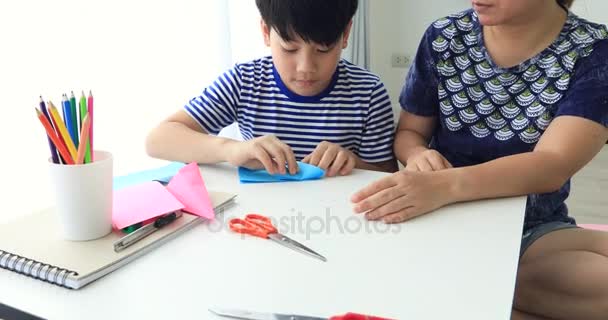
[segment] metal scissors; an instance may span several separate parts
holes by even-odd
[[[249,320],[390,320],[392,319],[354,313],[350,312],[343,315],[332,316],[328,318],[324,317],[315,317],[311,316],[287,314],[269,313],[257,312],[235,309],[226,309],[214,308],[209,310],[209,311],[221,317]]]
[[[276,228],[268,217],[256,214],[247,214],[244,219],[238,218],[234,218],[229,221],[229,226],[231,230],[238,233],[247,234],[254,236],[272,240],[282,245],[299,252],[312,256],[325,262],[327,259],[318,253],[294,240],[291,239],[284,235],[280,234]]]

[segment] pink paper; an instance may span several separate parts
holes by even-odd
[[[184,211],[209,219],[214,219],[215,215],[211,201],[198,167],[197,163],[192,163],[180,169],[178,173],[172,178],[166,188],[185,206]]]
[[[608,225],[594,224],[581,224],[577,226],[584,228],[595,230],[604,231],[608,231]]]
[[[176,197],[157,181],[152,181],[130,186],[114,191],[113,196],[113,208],[112,221],[115,228],[119,229],[178,210],[183,209],[184,205],[176,199]]]

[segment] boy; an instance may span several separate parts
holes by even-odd
[[[357,8],[357,0],[256,0],[257,5],[262,17],[261,26],[265,44],[271,48],[271,56],[236,65],[221,76],[199,96],[190,100],[184,108],[171,116],[152,131],[145,142],[149,156],[183,162],[214,163],[227,161],[234,165],[252,168],[265,168],[270,174],[295,174],[298,170],[296,160],[318,166],[325,170],[327,176],[346,175],[356,168],[395,172],[397,168],[392,149],[394,129],[393,113],[387,91],[376,75],[340,59],[341,50],[346,47],[353,16]],[[245,141],[237,141],[215,136],[220,130],[236,121]]]

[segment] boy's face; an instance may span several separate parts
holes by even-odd
[[[297,35],[293,37],[292,41],[287,41],[281,38],[279,34],[273,29],[269,29],[262,19],[261,25],[265,43],[271,49],[271,53],[274,64],[283,82],[287,87],[292,92],[302,96],[313,96],[319,94],[329,86],[341,55],[342,49],[346,47],[351,24],[348,25],[341,39],[332,45],[327,46],[310,42],[306,42]]]

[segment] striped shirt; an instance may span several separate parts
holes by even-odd
[[[352,151],[363,161],[374,163],[394,159],[392,150],[394,130],[393,112],[388,94],[383,84],[377,76],[344,60],[340,61],[329,87],[316,96],[300,96],[290,91],[281,80],[270,56],[245,63],[237,64],[218,78],[198,96],[190,100],[185,107],[185,111],[208,133],[217,135],[221,129],[237,121],[242,137],[247,140],[266,135],[274,135],[292,148],[298,161],[313,151],[321,141],[332,142]]]

